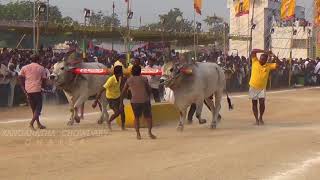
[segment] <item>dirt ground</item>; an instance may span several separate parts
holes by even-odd
[[[186,125],[184,132],[176,132],[177,119],[170,124],[155,127],[154,132],[158,136],[158,140],[151,140],[147,138],[145,129],[142,130],[143,140],[139,141],[135,139],[135,133],[133,129],[123,132],[115,124],[112,132],[107,131],[105,126],[100,126],[96,124],[98,116],[93,110],[87,107],[86,119],[79,124],[68,128],[66,124],[69,115],[67,106],[45,106],[42,119],[48,129],[32,133],[27,127],[30,114],[28,107],[20,107],[12,109],[0,109],[0,179],[14,179],[47,180],[51,179],[84,180],[91,179],[126,180],[143,179],[162,180],[193,180],[197,179],[220,180],[237,180],[258,179],[279,180],[283,179],[304,180],[317,180],[320,176],[320,134],[319,107],[320,88],[309,88],[305,89],[268,92],[267,107],[265,117],[266,125],[262,127],[254,126],[250,103],[246,95],[239,94],[233,95],[234,111],[228,111],[226,101],[222,108],[223,119],[217,130],[210,130],[207,125],[199,125],[196,120],[193,125]],[[207,110],[204,110],[204,117],[211,118]]]

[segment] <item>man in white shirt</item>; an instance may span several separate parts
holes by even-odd
[[[161,76],[148,76],[149,84],[151,88],[152,92],[155,102],[161,102],[160,93],[160,89],[159,91],[160,85],[160,80]],[[155,59],[151,58],[148,62],[148,66],[147,64],[146,69],[160,69],[160,67],[155,64]]]

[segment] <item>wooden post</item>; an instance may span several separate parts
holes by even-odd
[[[194,8],[194,61],[197,62],[197,54],[196,39],[197,31],[196,28],[197,30],[196,25],[196,12]]]
[[[252,36],[253,34],[253,30],[252,26],[254,23],[254,16],[255,4],[256,0],[253,0],[252,11],[251,23],[250,32],[250,37],[249,52],[249,59],[248,57],[249,61],[249,65],[251,65],[251,61],[252,61],[251,57],[251,53],[253,48],[253,40]]]
[[[291,39],[290,50],[289,65],[289,78],[288,78],[289,80],[288,85],[289,83],[289,87],[291,87],[292,73],[292,60],[293,56],[292,58],[293,54],[292,56],[293,42],[294,26],[294,18],[292,21],[292,30]]]
[[[37,24],[37,31],[36,44],[36,48],[37,52],[35,53],[38,53],[39,46],[40,40],[40,17],[38,13]]]

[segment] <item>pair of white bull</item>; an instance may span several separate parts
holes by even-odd
[[[178,125],[178,130],[183,130],[184,122],[186,119],[187,110],[190,105],[194,103],[196,104],[196,115],[200,122],[205,120],[201,119],[201,114],[204,100],[209,106],[212,113],[212,120],[210,126],[212,128],[216,128],[221,107],[221,103],[224,91],[225,91],[225,76],[223,71],[217,64],[211,63],[205,63],[176,65],[171,62],[164,64],[163,74],[162,78],[164,81],[166,86],[170,88],[174,93],[175,99],[174,103],[180,112],[180,119]],[[62,61],[55,64],[52,76],[51,77],[55,82],[57,87],[63,89],[68,99],[71,106],[71,118],[67,125],[73,125],[74,121],[80,122],[80,119],[77,113],[77,109],[91,96],[96,95],[103,85],[108,77],[104,76],[84,75],[75,75],[70,70],[74,68],[98,69],[105,68],[104,64],[96,63],[81,63],[71,66],[72,63],[66,61]],[[108,120],[109,116],[107,110],[107,102],[104,96],[101,97],[102,111],[98,123]],[[185,73],[185,69],[192,70],[192,73]],[[213,93],[215,102],[210,99]]]

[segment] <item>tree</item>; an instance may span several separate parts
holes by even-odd
[[[74,25],[78,25],[79,23],[78,22],[73,20],[71,17],[67,16],[67,17],[62,18],[62,20],[61,20],[64,25],[68,25],[69,26]]]
[[[204,22],[209,26],[209,30],[210,32],[221,33],[219,34],[223,33],[224,29],[224,21],[222,17],[216,16],[214,13],[214,16],[207,16],[205,20],[204,18]]]
[[[175,9],[172,9],[166,14],[159,15],[160,21],[160,22],[149,24],[140,28],[142,30],[149,30],[156,31],[163,30],[167,32],[192,32],[193,30],[193,22],[183,18],[183,12],[181,12],[181,10],[177,8],[173,8]],[[179,20],[181,21],[177,21],[178,17],[182,18]]]
[[[0,19],[5,20],[32,20],[33,18],[33,6],[34,6],[33,2],[29,1],[14,1],[16,2],[11,2],[7,4],[1,4],[0,7]],[[49,6],[49,21],[54,22],[61,22],[63,17],[61,12],[57,6]]]
[[[29,21],[33,20],[33,9],[34,5],[32,1],[16,1],[5,4],[0,4],[0,19],[3,20],[29,20]],[[68,25],[76,24],[78,23],[69,17],[63,17],[61,12],[57,6],[51,6],[48,8],[49,12],[49,21],[56,23],[64,23]],[[2,43],[1,41],[0,47],[4,47],[7,46],[12,47],[16,47],[16,45],[20,39],[22,35],[16,32],[0,32]],[[49,44],[51,45],[62,40],[65,40],[65,37],[56,36],[53,38],[45,37],[41,37],[41,43],[45,44]],[[21,45],[25,48],[32,48],[32,36],[28,35],[24,40]],[[42,16],[42,20],[46,20],[46,15]]]
[[[162,25],[160,21],[160,25],[164,28],[165,31],[169,31],[169,32],[173,31],[180,32],[191,32],[193,29],[193,25],[192,27],[193,22],[183,18],[183,13],[179,8],[175,8],[173,9],[172,9],[166,14],[159,15],[161,22],[162,20]],[[177,20],[178,17],[181,17],[181,21],[180,22],[178,21]]]
[[[89,24],[91,25],[98,26],[108,26],[108,27],[112,25],[115,27],[119,27],[120,26],[120,22],[119,18],[117,14],[114,14],[114,17],[107,15],[106,15],[101,11],[96,12],[98,13],[93,12],[89,20]]]
[[[119,27],[120,25],[120,21],[118,15],[115,13],[113,17],[111,16],[104,16],[103,18],[103,22],[105,26],[109,26],[113,25],[113,27]]]

